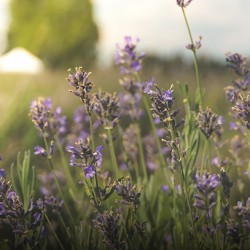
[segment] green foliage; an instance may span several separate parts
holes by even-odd
[[[30,151],[24,151],[23,161],[21,161],[20,156],[20,152],[17,156],[17,163],[15,167],[13,163],[11,166],[11,177],[14,188],[19,194],[22,199],[24,207],[24,211],[26,211],[29,209],[30,203],[31,198],[34,196],[34,192],[36,179],[35,167],[34,166],[30,167]]]
[[[53,0],[55,1],[47,0],[40,1],[34,0],[21,0],[21,4],[19,0],[12,0],[10,5],[11,15],[11,23],[8,34],[8,50],[18,46],[24,47],[39,57],[50,66],[55,68],[62,67],[68,67],[74,65],[82,65],[84,61],[85,66],[86,65],[93,63],[95,59],[95,48],[98,37],[98,32],[97,27],[93,19],[92,10],[92,6],[89,0]]]

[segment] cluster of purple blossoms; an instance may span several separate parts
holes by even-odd
[[[135,72],[139,72],[142,68],[142,59],[144,56],[144,52],[139,55],[137,55],[136,50],[136,46],[139,41],[139,39],[136,40],[135,44],[130,36],[126,36],[124,39],[125,43],[125,45],[122,49],[118,44],[117,46],[115,54],[115,63],[120,66],[120,73],[123,74],[134,74]]]
[[[102,155],[103,146],[98,146],[94,152],[92,151],[91,146],[88,139],[85,144],[80,140],[75,143],[75,146],[68,146],[67,149],[68,152],[71,153],[70,160],[70,167],[75,166],[79,167],[84,170],[83,171],[86,178],[93,178],[98,170],[95,168],[101,167],[102,164],[103,154]]]
[[[241,201],[238,201],[236,206],[233,208],[237,211],[238,215],[242,218],[242,224],[244,228],[245,229],[248,236],[249,236],[250,232],[250,197],[249,197],[246,202],[245,207]]]
[[[107,249],[125,249],[126,243],[127,242],[120,239],[121,232],[120,221],[121,219],[119,214],[115,214],[114,212],[110,211],[105,211],[102,213],[98,213],[96,217],[93,221],[94,225],[99,231],[102,235],[103,237],[103,241],[106,246]]]
[[[40,97],[36,100],[32,101],[31,105],[30,106],[30,115],[35,126],[42,134],[42,135],[46,137],[51,136],[56,136],[60,139],[62,139],[65,134],[67,133],[66,120],[66,116],[62,115],[62,111],[61,107],[57,107],[54,111],[52,102],[50,98],[46,98]]]
[[[51,141],[49,149],[47,151],[45,148],[38,145],[34,147],[34,153],[35,155],[39,155],[45,158],[49,158],[47,159],[51,158],[52,154],[53,156],[54,150],[54,141]]]
[[[43,219],[42,214],[37,205],[33,203],[33,200],[30,201],[30,207],[26,212],[24,209],[24,205],[20,197],[12,188],[10,181],[6,181],[6,175],[5,171],[1,168],[0,175],[0,227],[3,223],[6,227],[10,227],[13,233],[15,245],[14,248],[19,249],[25,246],[30,249],[38,246],[39,242],[42,237],[44,232]],[[13,243],[9,242],[11,244]]]
[[[189,44],[185,47],[190,50],[195,51],[201,48],[202,44],[201,45],[202,36],[199,36],[199,40],[194,43],[196,44]]]
[[[76,89],[74,90],[68,90],[72,93],[77,96],[81,98],[82,102],[87,106],[85,107],[88,114],[90,115],[93,105],[89,96],[89,93],[92,89],[94,85],[90,80],[89,82],[89,75],[92,73],[88,72],[88,73],[83,71],[82,68],[82,67],[75,67],[76,73],[72,73],[71,69],[68,70],[69,74],[67,79],[71,86],[72,86]]]
[[[130,177],[125,178],[127,179],[122,178],[119,180],[117,182],[115,189],[117,195],[122,197],[122,200],[117,201],[121,204],[127,205],[132,207],[135,211],[136,210],[139,208],[140,204],[140,200],[141,192],[142,188],[140,187],[137,191],[137,187],[135,184],[133,187],[130,178]]]
[[[198,193],[194,195],[195,200],[194,205],[196,207],[202,210],[209,212],[215,207],[216,203],[216,193],[215,191],[220,182],[218,175],[205,173],[201,175],[202,176],[196,175],[195,177],[197,185],[196,186]]]
[[[250,82],[250,71],[247,65],[247,59],[241,55],[237,53],[234,54],[228,53],[226,59],[228,67],[233,69],[238,78],[232,82],[234,86],[227,86],[225,89],[227,99],[234,105],[231,109],[233,116],[239,119],[243,127],[250,129],[250,94],[249,90]]]
[[[249,70],[247,66],[247,58],[242,56],[241,54],[237,53],[231,54],[233,53],[228,53],[227,52],[226,57],[227,66],[233,69],[237,75],[242,76],[244,76],[248,74],[249,72]]]
[[[153,81],[149,81],[144,89],[144,93],[148,94],[149,95],[152,102],[152,108],[154,118],[159,118],[163,125],[167,128],[169,128],[174,131],[178,129],[184,122],[184,119],[179,122],[176,121],[176,117],[180,110],[179,109],[175,110],[172,110],[173,108],[174,99],[173,94],[174,91],[171,85],[170,89],[166,90],[161,90]],[[151,89],[155,86],[155,91]]]
[[[214,113],[210,108],[208,108],[204,111],[203,112],[200,108],[197,119],[198,121],[198,125],[203,134],[205,135],[208,140],[214,132],[215,134],[219,137],[221,137],[222,131],[222,126],[224,122],[224,120],[222,116],[219,116]]]
[[[93,107],[96,115],[99,120],[106,130],[107,129],[112,129],[118,124],[120,116],[119,105],[118,97],[117,96],[115,92],[113,95],[106,92],[99,92],[101,93],[96,93],[93,98],[94,100],[94,105]]]

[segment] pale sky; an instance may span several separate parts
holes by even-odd
[[[177,53],[186,56],[191,53],[185,49],[185,45],[189,43],[188,35],[180,7],[178,7],[175,0],[92,0],[94,9],[94,15],[100,31],[99,56],[100,60],[108,59],[112,60],[116,43],[122,43],[124,35],[129,35],[142,39],[138,48],[147,52],[157,53],[159,55],[170,56]],[[250,18],[250,0],[194,0],[186,9],[186,13],[190,24],[194,39],[197,40],[200,35],[203,37],[202,46],[199,53],[211,56],[224,61],[225,52],[238,52],[247,56],[250,55],[250,34],[249,30]],[[3,49],[6,41],[5,34],[8,22],[7,0],[0,0],[0,45],[0,53]]]

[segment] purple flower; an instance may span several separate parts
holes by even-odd
[[[58,208],[62,207],[62,206],[64,202],[62,199],[58,199],[54,196],[52,195],[48,197],[45,197],[44,204],[47,206],[49,206],[53,208]]]
[[[103,158],[103,154],[102,152],[104,148],[103,146],[100,146],[96,147],[95,153],[93,155],[95,156],[96,162],[97,167],[100,167],[102,164]]]
[[[144,52],[139,55],[137,55],[136,50],[137,42],[138,44],[139,40],[138,38],[135,43],[133,42],[132,37],[128,36],[125,36],[124,39],[125,44],[122,48],[118,45],[116,46],[115,57],[115,63],[120,66],[120,73],[123,74],[130,74],[138,72],[142,69],[142,59],[144,56]]]
[[[94,110],[99,120],[103,125],[105,129],[112,129],[118,124],[120,116],[119,104],[119,100],[115,92],[113,95],[106,92],[101,92],[94,95]]]
[[[3,215],[7,214],[6,213],[6,209],[4,203],[0,202],[0,216]]]
[[[40,146],[38,146],[34,147],[34,153],[35,155],[39,155],[43,157],[47,158],[52,156],[54,151],[54,143],[55,142],[51,141],[49,150],[49,154],[47,151],[47,150]]]
[[[250,198],[249,196],[245,204],[245,206],[242,201],[238,201],[236,206],[234,206],[234,208],[237,212],[238,214],[242,219],[242,224],[243,226],[246,230],[249,236],[250,228]]]
[[[242,56],[241,54],[237,53],[232,54],[227,52],[226,57],[227,66],[231,68],[235,71],[236,74],[241,76],[246,75],[249,71],[249,70],[246,66],[247,62],[247,58]]]
[[[149,95],[156,95],[156,92],[151,90],[153,89],[152,88],[155,83],[153,79],[151,80],[150,81],[146,83],[144,90],[144,94],[145,93]]]
[[[170,90],[163,91],[163,96],[162,94],[163,99],[167,102],[168,101],[173,101],[174,97],[173,99],[173,90],[169,89]]]
[[[243,91],[247,91],[249,89],[250,83],[250,74],[248,73],[247,75],[243,77],[243,79],[238,80],[234,80],[233,82],[236,88],[237,88]]]
[[[80,140],[75,143],[75,146],[69,146],[67,147],[67,151],[71,153],[70,158],[70,166],[76,166],[82,168],[87,171],[91,169],[90,165],[93,165],[94,169],[96,167],[101,167],[103,154],[102,155],[103,146],[100,146],[96,147],[95,151],[92,151],[89,139],[84,143]]]
[[[69,90],[70,92],[79,97],[85,105],[87,113],[90,114],[92,109],[92,104],[90,96],[89,98],[89,93],[92,89],[94,84],[93,83],[89,81],[89,77],[91,73],[92,72],[84,72],[82,69],[82,67],[75,67],[76,73],[72,73],[71,69],[68,70],[69,74],[68,78],[67,79],[70,84],[76,89],[74,90]]]
[[[221,125],[223,124],[223,120],[222,116],[219,116],[213,112],[210,108],[206,108],[206,110],[204,111],[200,109],[198,115],[198,124],[200,129],[207,139],[209,139],[213,133],[216,133],[219,137],[222,133],[222,130]]]
[[[189,44],[185,47],[188,49],[194,51],[198,50],[201,46],[202,44],[201,45],[202,36],[200,36],[198,41],[195,42],[195,44]]]
[[[57,107],[54,112],[52,109],[52,102],[50,98],[45,98],[39,97],[36,101],[32,101],[30,108],[30,115],[35,126],[44,136],[46,136],[53,135],[51,136],[57,135],[61,140],[64,135],[65,135],[67,131],[66,124],[66,116],[63,116],[61,107]]]
[[[202,176],[196,175],[196,181],[197,185],[196,186],[198,192],[199,193],[194,195],[195,200],[194,205],[196,207],[202,210],[210,210],[215,207],[216,203],[216,195],[215,190],[219,184],[219,178],[217,175],[213,174],[204,173]]]
[[[36,127],[38,129],[43,132],[47,129],[48,125],[48,118],[52,107],[52,103],[50,98],[46,98],[39,97],[38,99],[31,102],[30,109],[30,116],[32,117],[32,121]]]
[[[93,178],[95,175],[96,171],[94,165],[90,164],[92,165],[88,165],[90,166],[84,168],[84,173],[86,178]]]
[[[193,0],[177,0],[177,5],[178,5],[183,8],[188,6],[192,1]]]
[[[34,149],[34,154],[37,155],[41,155],[43,157],[47,158],[48,157],[48,153],[47,152],[44,148],[40,146],[36,146]]]
[[[6,173],[5,169],[0,169],[0,177],[6,178]]]
[[[168,192],[169,190],[169,186],[167,185],[163,185],[162,184],[161,189],[163,192]]]

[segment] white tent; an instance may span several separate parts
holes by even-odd
[[[43,63],[40,59],[33,55],[28,51],[23,48],[21,48],[17,47],[8,52],[0,57],[0,72],[7,73],[18,73],[37,74],[43,72],[44,68],[44,64]]]

